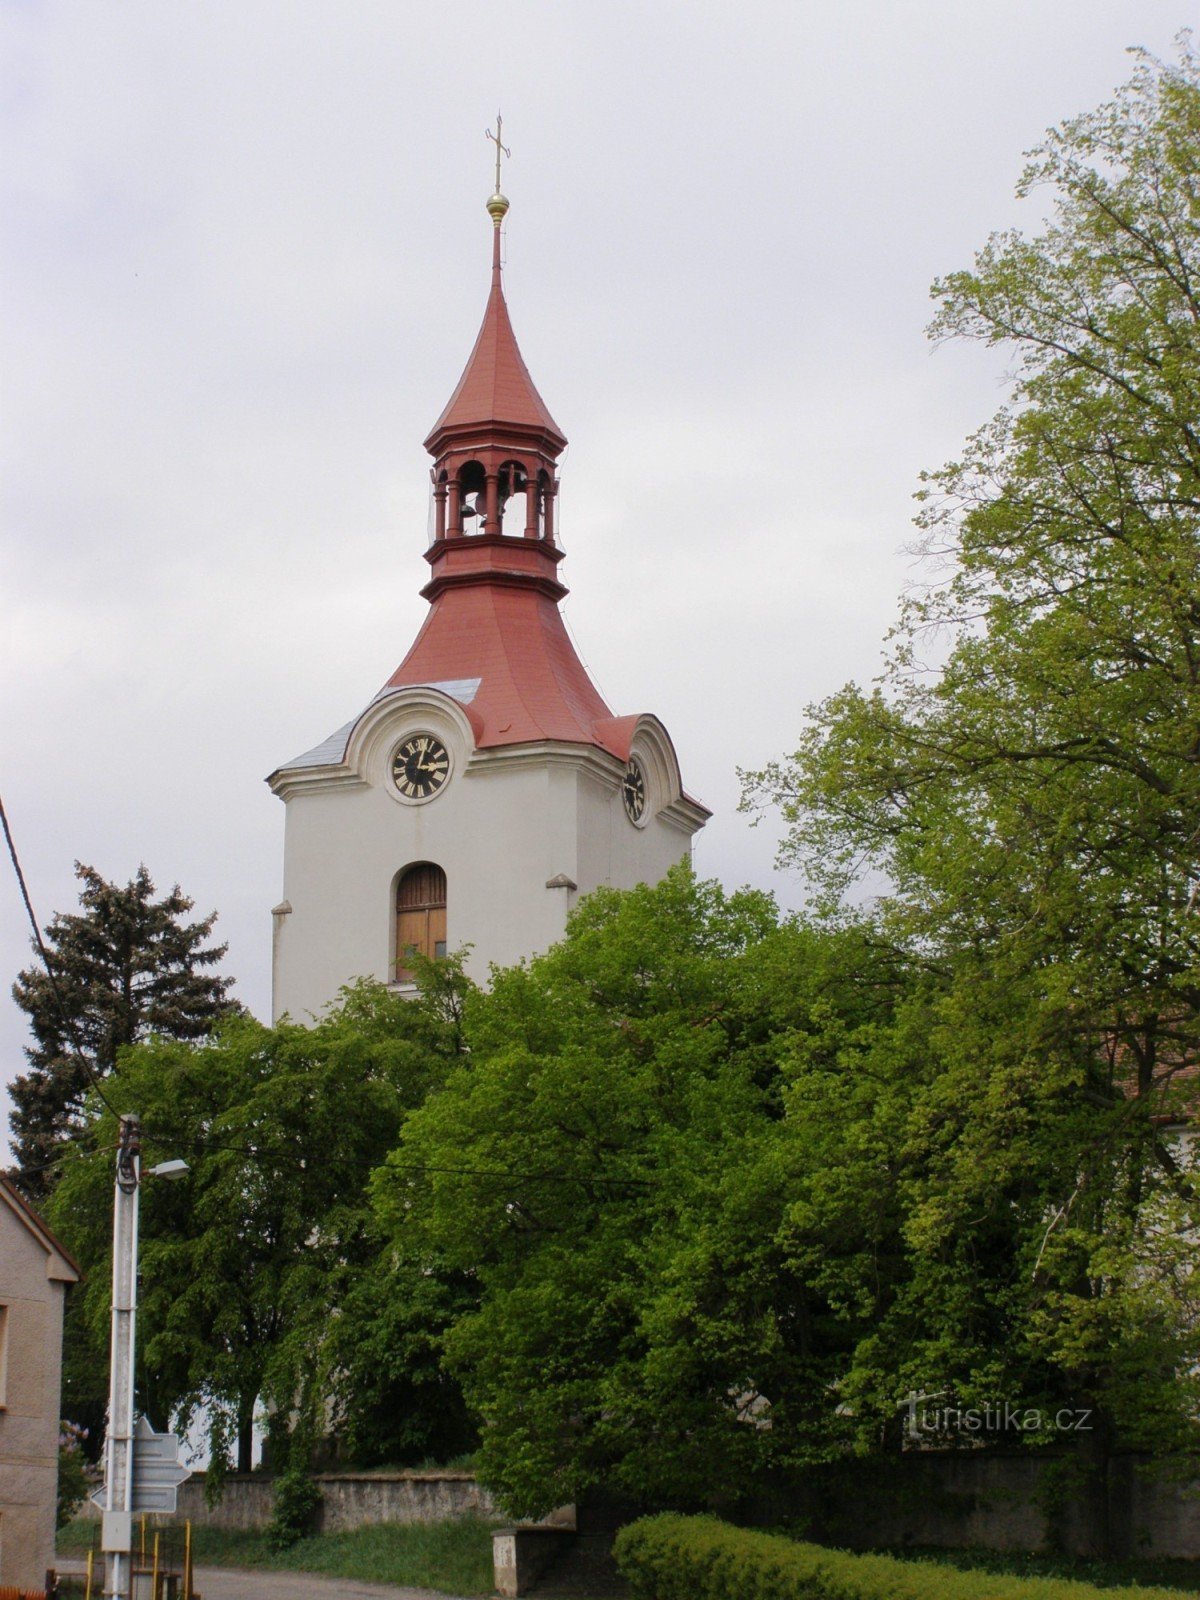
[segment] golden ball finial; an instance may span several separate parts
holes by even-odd
[[[485,207],[498,227],[509,209],[510,201],[498,190],[490,196]]]

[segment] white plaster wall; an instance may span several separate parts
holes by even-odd
[[[287,800],[284,896],[292,911],[276,918],[274,1013],[305,1021],[335,999],[340,986],[358,975],[389,981],[394,953],[392,897],[397,874],[412,862],[427,860],[442,866],[447,876],[448,948],[473,945],[467,968],[478,981],[486,981],[490,964],[507,965],[544,950],[562,936],[570,904],[603,882],[625,887],[657,880],[691,849],[688,832],[654,817],[643,828],[633,827],[623,812],[617,762],[611,774],[595,770],[595,753],[557,749],[454,754],[454,773],[442,793],[422,806],[402,805],[392,797],[385,765],[369,766],[362,782],[301,785]],[[579,890],[546,889],[547,880],[561,874],[576,882]]]
[[[691,835],[655,814],[641,827],[634,826],[626,815],[618,783],[606,784],[586,768],[578,773],[574,821],[577,870],[573,875],[582,895],[603,884],[627,890],[641,883],[656,884],[675,863],[691,855]]]

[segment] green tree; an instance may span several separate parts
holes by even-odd
[[[159,900],[144,865],[124,888],[106,881],[92,868],[76,862],[82,911],[55,915],[44,932],[51,973],[38,965],[20,972],[12,990],[16,1002],[28,1015],[34,1043],[25,1050],[31,1069],[11,1084],[13,1146],[17,1158],[16,1181],[33,1200],[43,1201],[53,1185],[54,1162],[65,1140],[83,1124],[83,1102],[90,1085],[115,1071],[120,1050],[151,1033],[186,1040],[202,1038],[220,1018],[242,1009],[228,994],[233,981],[212,972],[228,947],[208,945],[217,914],[192,922],[184,921],[193,904],[177,886]]]
[[[415,1466],[431,1460],[446,1464],[475,1449],[479,1431],[459,1384],[443,1362],[445,1333],[459,1318],[477,1309],[479,1294],[476,1276],[469,1267],[453,1266],[431,1251],[417,1259],[396,1252],[369,1219],[366,1226],[372,1253],[346,1283],[336,1320],[330,1325],[324,1354],[331,1418],[340,1456],[360,1467]]]
[[[188,1160],[190,1171],[182,1183],[143,1185],[140,1250],[139,1402],[158,1427],[203,1406],[209,1414],[213,1457],[249,1471],[255,1406],[273,1409],[278,1466],[287,1450],[289,1432],[299,1432],[300,1463],[326,1431],[338,1364],[332,1340],[355,1282],[380,1252],[366,1190],[370,1173],[394,1145],[405,1114],[434,1087],[461,1050],[458,965],[441,963],[420,997],[407,1002],[379,985],[361,984],[343,992],[342,1003],[311,1028],[285,1023],[270,1029],[246,1017],[229,1019],[199,1045],[157,1036],[124,1051],[105,1091],[117,1112],[136,1111],[142,1119],[145,1165],[170,1157]],[[111,1154],[116,1131],[112,1112],[91,1102],[90,1149],[73,1148],[49,1202],[49,1219],[84,1264],[83,1317],[99,1338],[109,1315]],[[437,1427],[436,1400],[416,1372],[409,1383],[410,1414],[394,1421],[412,1449],[423,1429]]]
[[[1040,234],[994,236],[968,270],[940,281],[934,335],[1000,344],[1018,357],[1011,404],[970,440],[961,458],[926,478],[921,518],[931,583],[905,603],[882,681],[868,693],[852,685],[813,710],[797,755],[751,777],[748,805],[779,805],[790,825],[783,858],[806,868],[830,915],[870,870],[890,886],[877,905],[881,933],[927,967],[934,992],[926,1013],[933,1073],[900,1128],[906,1260],[902,1291],[848,1380],[865,1410],[894,1404],[898,1387],[1025,1393],[1093,1408],[1100,1457],[1115,1438],[1158,1445],[1190,1438],[1197,1399],[1200,1309],[1189,1261],[1200,1205],[1188,1163],[1162,1130],[1195,1110],[1186,1083],[1200,1049],[1200,67],[1185,39],[1175,65],[1144,57],[1114,101],[1053,130],[1031,156],[1019,193],[1048,192],[1053,211]]]
[[[399,1148],[374,1181],[379,1214],[397,1261],[472,1274],[479,1301],[445,1333],[446,1361],[482,1422],[479,1467],[513,1512],[534,1515],[600,1484],[641,1498],[687,1505],[754,1491],[786,1465],[831,1451],[845,1432],[828,1387],[847,1364],[851,1323],[786,1231],[786,1206],[813,1151],[802,1139],[781,1140],[792,1060],[801,1046],[830,1072],[859,1031],[882,1026],[903,983],[888,952],[873,952],[855,930],[831,935],[779,924],[770,897],[748,891],[728,896],[679,866],[658,887],[596,892],[574,913],[565,942],[527,966],[495,974],[491,991],[468,1000],[469,1057],[406,1123]],[[858,1213],[837,1247],[850,1258],[869,1254],[871,1229],[887,1233],[889,1219]]]

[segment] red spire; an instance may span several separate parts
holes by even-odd
[[[494,228],[491,288],[480,333],[456,389],[424,444],[435,455],[448,434],[501,427],[532,431],[542,437],[557,456],[567,442],[537,390],[518,348],[503,294],[500,255],[500,225],[504,212],[493,209]]]
[[[499,229],[509,204],[498,188],[487,204],[494,224],[492,282],[483,324],[462,378],[426,444],[434,459],[435,537],[425,556],[433,572],[422,593],[432,602],[424,627],[388,687],[439,684],[463,685],[481,748],[550,740],[598,746],[625,760],[627,742],[574,650],[557,605],[566,592],[556,574],[563,555],[555,540],[556,459],[567,443],[538,393],[518,350],[502,292]]]

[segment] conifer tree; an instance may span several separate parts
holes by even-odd
[[[31,1069],[13,1082],[11,1123],[17,1180],[30,1198],[44,1200],[54,1181],[53,1156],[79,1121],[82,1102],[91,1083],[116,1071],[119,1050],[152,1033],[184,1040],[203,1038],[219,1018],[243,1009],[227,995],[233,981],[212,972],[228,947],[207,945],[217,914],[191,922],[184,920],[194,903],[176,886],[160,900],[144,865],[125,887],[106,881],[92,867],[76,862],[81,912],[55,914],[44,933],[51,974],[39,963],[19,973],[12,995],[29,1018],[34,1043],[25,1050]]]

